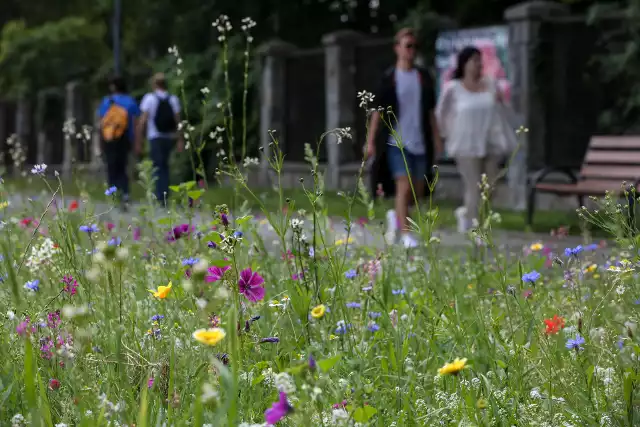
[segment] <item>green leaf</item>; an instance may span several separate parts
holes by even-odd
[[[357,408],[353,413],[353,420],[360,423],[364,423],[371,419],[377,412],[377,410],[370,406],[363,406],[365,407]]]
[[[339,354],[331,358],[322,360],[317,362],[317,364],[320,368],[321,370],[326,372],[332,368],[341,358],[342,354]]]
[[[251,215],[246,215],[236,219],[236,224],[239,226],[241,226],[251,220],[254,217]]]
[[[222,239],[219,232],[215,232],[215,231],[206,235],[204,238],[205,241],[211,241],[217,244],[221,243]]]
[[[190,190],[195,187],[196,183],[196,181],[189,181],[182,184],[186,190]]]
[[[187,193],[188,197],[189,197],[195,201],[199,199],[204,193],[204,190],[200,189],[196,190],[188,191]]]
[[[167,226],[172,224],[172,219],[167,217],[168,218],[161,218],[156,222],[160,225],[167,225]]]
[[[221,268],[231,265],[231,261],[230,260],[216,259],[218,260],[213,260],[209,262],[212,266],[220,267]]]
[[[173,185],[169,187],[171,191],[176,192],[176,193],[180,192],[181,188],[178,184],[178,186],[175,185]]]
[[[252,380],[252,386],[254,386],[263,382],[265,378],[263,374]]]

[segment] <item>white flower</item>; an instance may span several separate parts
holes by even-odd
[[[207,300],[200,298],[199,297],[196,301],[196,305],[197,305],[199,309],[204,310],[207,306]]]
[[[205,383],[202,387],[202,391],[201,400],[203,403],[207,403],[217,399],[219,397],[219,393],[215,390],[211,384],[207,383]]]
[[[7,315],[6,313],[8,319],[10,320],[14,320],[15,318],[15,314],[14,312],[10,310],[11,311],[7,311]]]
[[[360,105],[359,103],[360,108],[366,108],[368,104],[369,103],[374,101],[375,95],[373,95],[373,93],[365,91],[361,91],[357,93],[357,97],[360,101]]]
[[[287,372],[282,372],[275,375],[274,382],[277,389],[282,392],[289,394],[296,392],[296,387],[295,383],[293,379]]]

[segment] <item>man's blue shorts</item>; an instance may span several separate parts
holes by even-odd
[[[387,145],[387,158],[390,171],[394,178],[409,176],[414,179],[424,179],[427,171],[427,160],[426,155],[417,155],[412,153],[405,149],[402,151],[396,146]],[[404,153],[404,160],[403,157],[403,151]]]

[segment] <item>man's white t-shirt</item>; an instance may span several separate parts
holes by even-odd
[[[155,116],[157,108],[159,104],[159,99],[164,99],[168,97],[169,93],[165,91],[156,90],[156,91],[146,94],[141,101],[140,110],[144,113],[148,113],[147,126],[147,139],[149,140],[159,138],[176,138],[176,133],[166,133],[158,132],[155,123]],[[178,98],[171,94],[169,101],[175,115],[180,112],[180,104]]]
[[[410,70],[402,70],[395,68],[396,93],[398,102],[398,111],[394,112],[397,116],[395,118],[397,122],[395,129],[405,148],[411,153],[417,155],[423,155],[426,153],[424,141],[422,117],[423,119],[421,97],[422,89],[418,70],[414,68]],[[390,145],[397,145],[393,135],[391,135],[389,141]]]

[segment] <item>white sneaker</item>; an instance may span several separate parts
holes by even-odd
[[[401,241],[404,247],[407,248],[414,248],[418,246],[418,241],[408,233],[403,233]]]
[[[460,233],[466,233],[468,229],[466,215],[467,211],[465,207],[458,207],[454,212],[457,222],[457,231]]]
[[[395,243],[397,235],[397,219],[395,211],[393,209],[389,209],[386,214],[387,230],[385,234],[385,239],[387,244],[391,244]]]

